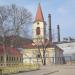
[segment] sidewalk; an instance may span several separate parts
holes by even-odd
[[[40,70],[33,71],[20,73],[16,74],[11,74],[14,75],[75,75],[75,65],[45,65],[47,66],[42,66],[41,65]]]

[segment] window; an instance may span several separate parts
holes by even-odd
[[[12,60],[13,62],[13,58],[12,56]]]
[[[15,57],[13,58],[14,60],[15,62]]]
[[[9,61],[11,61],[11,57],[9,57]]]
[[[6,59],[8,62],[8,55]]]
[[[37,25],[39,25],[39,22],[37,22]]]
[[[21,61],[21,56],[20,58],[20,63]]]
[[[3,60],[3,56],[1,56],[1,63]]]
[[[17,60],[18,62],[18,58],[17,56]]]
[[[40,35],[40,27],[37,27],[36,30],[36,35]]]

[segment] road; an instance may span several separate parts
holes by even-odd
[[[13,75],[75,75],[75,65],[48,65],[40,67],[40,70],[39,70],[28,72],[19,73],[15,74],[10,74]]]

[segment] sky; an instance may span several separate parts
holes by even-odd
[[[0,6],[4,5],[8,5],[15,4],[18,6],[27,8],[32,14],[33,16],[33,20],[34,20],[36,13],[36,12],[38,5],[39,1],[40,1],[43,13],[44,18],[47,24],[48,24],[48,14],[52,14],[51,15],[52,20],[51,18],[52,21],[52,29],[54,30],[52,30],[55,37],[57,37],[57,28],[56,30],[58,23],[60,26],[61,38],[66,37],[70,37],[70,36],[74,38],[75,38],[75,0],[0,0]]]

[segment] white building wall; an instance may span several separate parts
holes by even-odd
[[[33,37],[33,41],[36,42],[37,41],[36,38],[42,38],[42,40],[43,42],[46,36],[46,30],[44,22],[39,22],[41,21],[37,22],[34,22],[33,25],[32,29]],[[36,35],[36,28],[39,27],[40,27],[40,35]],[[39,24],[38,25],[38,23],[39,23]]]
[[[63,54],[71,54],[75,53],[75,42],[68,42],[70,43],[65,43],[57,44],[57,46],[63,50]]]

